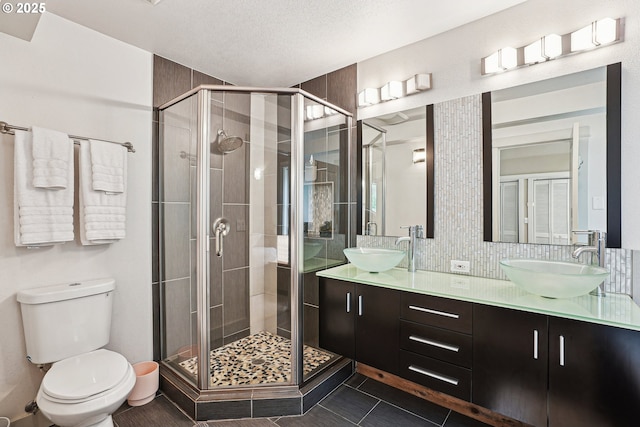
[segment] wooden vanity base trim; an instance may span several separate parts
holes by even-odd
[[[530,427],[529,425],[477,405],[431,389],[417,384],[410,381],[361,363],[357,363],[356,371],[365,376],[434,403],[495,427]]]

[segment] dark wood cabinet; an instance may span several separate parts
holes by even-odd
[[[637,407],[640,402],[640,332],[631,330],[516,310],[360,284],[322,277],[319,288],[319,339],[320,347],[441,392],[466,400],[534,426],[547,427],[623,427],[640,425]]]
[[[473,333],[473,375],[472,402],[535,426],[564,427],[621,427],[639,425],[637,406],[640,401],[640,333],[625,329],[476,304],[474,308]]]
[[[400,292],[384,288],[357,284],[356,291],[356,360],[363,363],[396,375],[398,370]]]
[[[355,331],[354,302],[356,283],[321,278],[319,289],[319,343],[322,348],[355,360]]]
[[[472,402],[495,411],[535,426],[547,426],[547,387],[548,353],[547,316],[478,304],[474,307],[473,322],[473,373]]]
[[[473,304],[466,302],[420,294],[405,292],[402,297],[400,328],[400,357],[399,376],[441,392],[469,401],[471,396],[472,372],[472,314]]]
[[[320,347],[387,372],[396,374],[398,370],[398,357],[400,292],[385,288],[322,278],[320,284],[319,297],[320,313],[319,317],[320,331]]]
[[[640,402],[640,332],[608,326],[551,317],[549,324],[549,427],[591,426],[596,427],[628,427],[640,425],[638,406]]]

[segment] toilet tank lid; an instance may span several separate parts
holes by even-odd
[[[112,278],[97,279],[78,282],[55,285],[22,290],[17,293],[17,301],[23,304],[39,304],[72,299],[109,292],[115,290],[115,280]]]

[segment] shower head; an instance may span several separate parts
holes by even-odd
[[[234,151],[242,146],[244,142],[242,138],[235,136],[228,136],[224,130],[220,129],[217,134],[216,142],[218,151],[222,153],[229,153]]]

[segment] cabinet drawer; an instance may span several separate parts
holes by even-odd
[[[403,293],[401,313],[401,318],[415,322],[451,330],[459,332],[471,334],[472,330],[472,304],[466,302],[430,296],[411,293]]]
[[[464,400],[470,401],[471,393],[471,370],[444,362],[436,359],[418,355],[414,353],[403,350],[400,351],[400,376],[414,382]]]
[[[468,335],[439,328],[414,323],[402,320],[400,323],[400,329],[401,333],[400,344],[402,349],[441,360],[446,362],[471,368],[472,364],[472,337]]]

